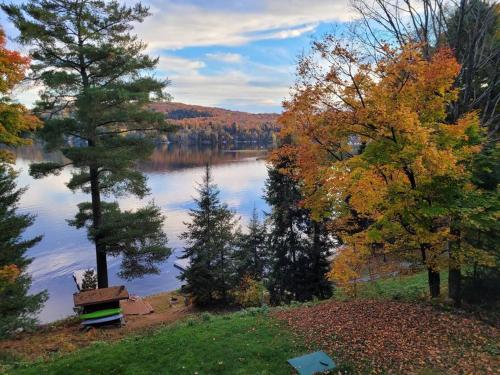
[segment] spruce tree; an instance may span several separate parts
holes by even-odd
[[[16,155],[2,145],[12,147],[32,143],[28,136],[41,125],[40,121],[34,116],[22,105],[11,100],[10,95],[13,88],[24,79],[25,73],[29,66],[29,59],[17,52],[6,48],[6,39],[4,31],[0,28],[0,178],[0,338],[20,328],[26,328],[32,326],[36,321],[35,314],[41,307],[46,298],[45,292],[32,295],[28,295],[31,279],[25,271],[31,260],[25,257],[26,251],[40,241],[41,237],[22,239],[23,232],[32,224],[34,218],[27,214],[18,214],[16,210],[20,198],[24,190],[16,189],[15,180],[16,174],[8,164],[14,161]]]
[[[60,150],[69,161],[65,163],[39,163],[31,166],[30,173],[36,178],[58,173],[69,164],[75,169],[67,186],[72,190],[79,189],[91,195],[91,202],[79,205],[80,212],[72,223],[78,227],[87,224],[89,237],[95,244],[99,288],[108,287],[107,260],[106,255],[122,255],[122,274],[128,277],[140,276],[145,272],[157,272],[156,263],[167,259],[171,251],[166,245],[166,237],[161,231],[161,215],[158,209],[151,205],[134,213],[120,211],[117,204],[102,202],[104,196],[119,196],[130,193],[142,198],[148,193],[145,177],[135,169],[136,163],[149,157],[154,145],[144,134],[165,128],[163,115],[147,109],[150,99],[163,99],[166,82],[157,80],[148,74],[159,62],[143,53],[146,45],[131,33],[134,23],[143,21],[149,14],[148,9],[139,3],[133,6],[122,5],[117,1],[83,0],[31,0],[21,5],[1,5],[20,33],[17,41],[30,47],[32,63],[30,78],[43,86],[36,111],[46,122],[40,134],[48,150]],[[125,240],[117,239],[115,233],[130,235]],[[134,221],[140,217],[141,226]]]
[[[303,285],[303,296],[307,299],[314,297],[321,299],[325,299],[332,296],[332,285],[326,276],[330,269],[330,263],[328,259],[332,254],[332,250],[335,245],[334,239],[327,226],[329,220],[316,221],[309,219],[309,229],[308,233],[309,243],[308,251],[306,255],[305,270],[305,281]]]
[[[238,277],[248,276],[255,280],[259,281],[263,279],[268,267],[268,262],[266,240],[266,229],[265,224],[260,222],[257,210],[254,207],[250,221],[248,225],[246,233],[239,232],[237,235],[237,247],[234,255]]]
[[[20,328],[30,328],[36,321],[35,314],[41,307],[47,296],[45,292],[29,295],[28,294],[31,283],[31,278],[26,272],[27,266],[31,263],[30,259],[25,257],[25,252],[41,240],[41,236],[29,239],[22,239],[23,232],[33,223],[34,217],[28,214],[17,214],[17,206],[24,189],[16,189],[15,180],[15,174],[9,166],[0,163],[0,338]]]
[[[292,300],[304,301],[314,298],[328,298],[331,294],[331,288],[326,279],[326,274],[329,269],[327,260],[332,244],[330,237],[323,223],[317,223],[311,220],[309,211],[299,205],[303,199],[298,182],[281,170],[289,170],[294,163],[286,157],[280,157],[268,170],[268,178],[266,182],[265,198],[271,209],[267,219],[269,226],[268,239],[267,243],[271,261],[269,280],[269,288],[272,303],[290,302]]]
[[[234,286],[235,274],[233,258],[235,227],[236,221],[233,213],[225,204],[220,202],[218,186],[213,183],[210,168],[207,164],[202,182],[197,189],[199,197],[195,198],[196,208],[190,209],[191,222],[184,223],[188,229],[179,237],[187,242],[182,258],[189,259],[190,263],[188,268],[181,274],[180,279],[187,282],[186,289],[193,297],[196,304],[200,306],[208,306],[218,304],[225,304],[230,302],[229,290]]]

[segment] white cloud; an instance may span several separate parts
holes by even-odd
[[[225,53],[219,52],[217,53],[207,53],[205,56],[210,59],[227,63],[237,63],[241,62],[243,58],[240,54],[234,53]]]
[[[311,31],[321,22],[344,21],[350,20],[352,16],[347,0],[326,1],[322,0],[289,0],[243,1],[241,8],[249,8],[244,11],[232,8],[230,2],[224,7],[202,7],[197,5],[161,0],[149,0],[150,10],[153,15],[137,26],[140,37],[149,43],[150,49],[178,49],[195,46],[207,46],[222,45],[231,46],[240,45],[257,40],[290,38],[299,36],[304,33]]]
[[[200,69],[206,65],[201,61],[182,58],[174,56],[160,56],[159,71],[170,78],[172,83],[168,91],[173,95],[175,101],[193,104],[212,106],[220,106],[236,108],[253,107],[257,112],[264,111],[268,108],[272,107],[276,108],[280,106],[283,99],[287,94],[289,89],[289,72],[284,68],[269,71],[268,67],[263,67],[256,65],[252,75],[233,69],[211,74],[201,74]]]
[[[288,95],[289,86],[293,80],[293,60],[284,53],[282,66],[264,67],[236,53],[217,52],[207,53],[194,59],[182,58],[170,55],[164,56],[166,52],[187,47],[208,46],[237,46],[260,40],[293,38],[314,31],[321,22],[347,21],[353,18],[347,0],[242,0],[235,2],[224,0],[214,0],[210,3],[199,0],[184,1],[172,0],[145,0],[152,14],[141,24],[135,26],[140,38],[149,44],[148,51],[161,56],[158,71],[173,81],[170,90],[175,100],[194,104],[227,106],[236,109],[258,111],[277,110],[280,106],[282,99]],[[233,64],[237,69],[215,72],[206,70],[210,60]],[[36,89],[18,91],[16,96],[22,103],[30,105],[37,96]],[[268,51],[262,51],[274,55],[281,54],[279,46],[274,46]]]
[[[169,55],[161,55],[157,69],[161,72],[166,73],[170,76],[172,75],[176,77],[179,76],[198,74],[199,69],[205,67],[205,63],[200,60],[188,59],[180,57]]]
[[[313,23],[315,24],[310,24],[299,27],[298,28],[281,30],[270,34],[269,38],[274,39],[272,38],[281,39],[286,39],[296,37],[298,37],[303,34],[309,32],[314,31],[318,25],[317,23]]]

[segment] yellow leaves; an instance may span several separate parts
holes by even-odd
[[[261,306],[264,301],[264,295],[265,289],[262,283],[258,281],[247,275],[243,277],[243,278],[238,288],[233,292],[237,303],[245,308],[250,307],[254,307]]]
[[[460,68],[449,48],[435,51],[431,59],[424,58],[419,45],[408,45],[399,51],[389,51],[387,58],[372,65],[332,40],[326,40],[318,45],[318,58],[323,64],[314,65],[314,59],[310,59],[301,68],[300,85],[290,101],[286,103],[284,113],[280,119],[284,134],[293,143],[278,152],[286,154],[295,164],[290,174],[301,183],[305,198],[304,205],[313,211],[315,217],[334,214],[335,229],[347,246],[335,260],[330,276],[345,283],[355,278],[357,262],[363,259],[353,249],[370,249],[371,245],[383,246],[383,252],[394,251],[420,252],[421,245],[426,246],[428,266],[438,268],[442,266],[442,256],[447,242],[455,239],[450,233],[450,223],[436,229],[433,220],[448,216],[454,203],[447,202],[446,195],[455,190],[442,185],[452,181],[461,183],[469,178],[466,166],[473,155],[479,151],[482,140],[477,113],[469,113],[454,124],[446,124],[447,105],[457,97],[457,90],[452,86]]]
[[[4,289],[9,285],[13,283],[14,283],[21,273],[19,269],[16,265],[6,265],[8,266],[1,267],[0,270],[0,292]]]
[[[379,204],[386,199],[387,189],[387,184],[380,174],[373,170],[366,170],[358,168],[351,172],[351,183],[346,193],[351,196],[350,203],[353,208],[358,212],[370,215],[376,217]]]
[[[327,276],[329,280],[333,281],[339,285],[344,287],[353,292],[354,284],[355,280],[361,277],[361,272],[366,261],[365,255],[360,251],[348,246],[344,246],[339,249],[333,261],[331,269]]]
[[[31,140],[23,137],[24,133],[33,131],[41,126],[41,121],[35,116],[29,113],[29,112],[22,104],[0,103],[0,144],[12,146],[17,146],[31,143]],[[0,161],[13,162],[13,154],[5,150],[0,150]]]

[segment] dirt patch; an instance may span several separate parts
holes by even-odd
[[[447,374],[490,374],[499,373],[500,368],[498,359],[499,347],[499,328],[485,324],[468,316],[441,311],[428,305],[382,301],[359,301],[329,302],[309,307],[279,311],[273,315],[284,321],[305,340],[310,350],[325,350],[339,362],[350,365],[362,373],[416,374],[425,369],[442,371]]]
[[[36,332],[20,334],[11,339],[0,341],[0,351],[26,360],[33,360],[41,357],[45,358],[54,353],[67,353],[86,346],[96,341],[115,341],[135,332],[168,324],[183,318],[195,312],[191,306],[185,306],[182,297],[174,292],[168,292],[143,298],[152,305],[154,312],[146,315],[125,316],[126,324],[120,328],[115,327],[96,329],[94,328],[84,332],[78,318],[69,318],[63,321],[48,325],[42,326]],[[171,305],[171,297],[177,298],[178,302]]]

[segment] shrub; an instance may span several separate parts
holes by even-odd
[[[245,308],[252,307],[259,307],[264,303],[265,295],[266,290],[262,282],[256,280],[249,276],[245,276],[242,280],[239,287],[234,293],[235,301],[240,305]]]

